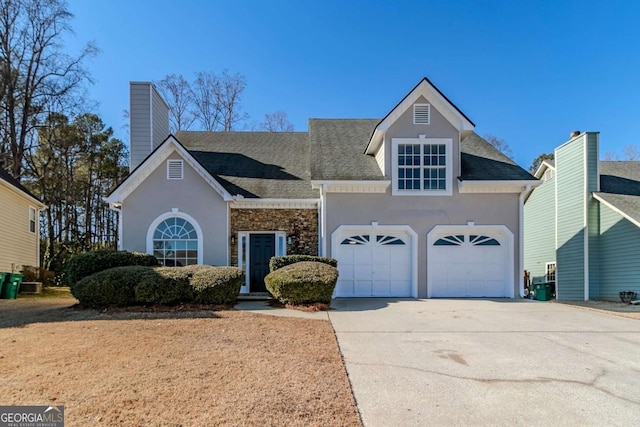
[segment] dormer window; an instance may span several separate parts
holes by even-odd
[[[183,160],[167,160],[167,180],[183,180]]]
[[[413,123],[423,125],[430,125],[430,104],[413,104]]]
[[[453,183],[452,140],[441,138],[392,138],[393,173],[392,177],[393,195],[451,195]]]

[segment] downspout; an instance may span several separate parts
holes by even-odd
[[[321,219],[320,230],[320,256],[327,256],[326,231],[326,204],[327,184],[322,184],[320,189],[320,193],[321,199],[319,209],[320,207],[320,214]]]
[[[123,250],[123,242],[122,238],[123,234],[123,226],[122,209],[115,206],[115,204],[109,203],[109,208],[114,211],[117,212],[118,216],[118,242],[117,246],[118,250]]]
[[[531,184],[526,184],[523,190],[519,195],[519,203],[518,238],[518,272],[519,280],[518,278],[519,293],[520,297],[524,298],[524,250],[524,201],[526,196],[531,190]]]

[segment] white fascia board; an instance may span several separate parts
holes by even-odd
[[[413,105],[421,95],[430,103],[459,131],[474,129],[474,125],[466,118],[430,84],[424,79],[406,98],[392,110],[377,127],[366,149],[366,154],[375,154],[382,140],[381,135]]]
[[[121,203],[158,167],[174,152],[179,153],[186,162],[208,183],[220,194],[224,201],[228,201],[232,200],[232,196],[197,162],[189,152],[185,149],[171,136],[149,157],[131,174],[118,186],[114,192],[104,200],[109,203]]]
[[[533,175],[537,178],[540,179],[543,175],[546,170],[549,169],[555,170],[555,167],[550,164],[545,160],[546,161],[541,162],[541,163],[538,168]]]
[[[39,210],[47,209],[47,206],[37,199],[26,193],[20,189],[16,187],[10,183],[0,178],[0,184],[4,185],[7,188],[21,197],[26,199],[32,204],[36,205]]]
[[[458,180],[458,188],[460,193],[521,193],[527,188],[534,188],[542,184],[542,181],[536,180],[522,180],[500,181],[464,181]]]
[[[347,193],[385,193],[391,184],[391,181],[386,180],[382,181],[369,181],[361,180],[363,181],[349,180],[329,180],[325,181],[319,180],[312,180],[311,183],[313,189],[322,189],[326,192]]]
[[[234,196],[234,200],[228,205],[233,209],[311,209],[317,209],[321,199],[277,199],[273,198],[255,199],[240,199]]]
[[[623,211],[613,205],[605,200],[597,194],[596,193],[592,193],[593,197],[598,201],[606,206],[615,212],[619,214],[637,226],[640,227],[640,222],[635,219],[627,214]]]

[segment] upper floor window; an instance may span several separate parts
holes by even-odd
[[[555,261],[550,263],[546,263],[546,268],[545,281],[549,283],[555,283],[556,279],[556,265]]]
[[[172,180],[183,180],[183,160],[167,160],[167,179]]]
[[[37,225],[37,211],[34,207],[29,207],[29,232],[34,233],[36,233]]]
[[[413,104],[413,123],[417,124],[430,125],[430,104]]]
[[[394,163],[393,168],[393,194],[452,195],[452,140],[439,138],[394,138],[392,142]]]

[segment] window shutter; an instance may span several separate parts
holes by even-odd
[[[414,124],[423,124],[427,125],[430,124],[430,104],[414,104],[413,108],[414,116]]]
[[[179,180],[183,179],[183,160],[167,160],[167,179],[172,180]]]

